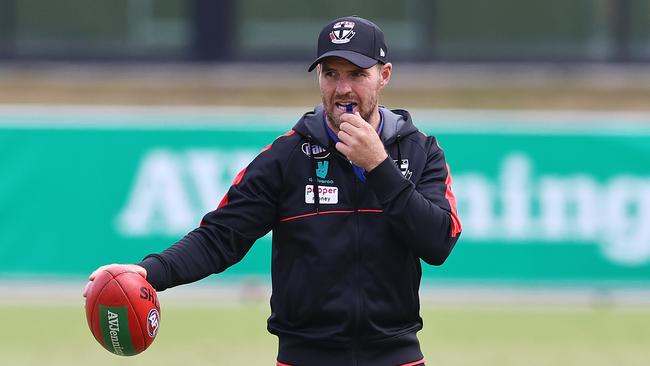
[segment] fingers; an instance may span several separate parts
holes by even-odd
[[[98,268],[89,276],[89,280],[92,281],[96,278],[97,275],[103,271],[110,270],[120,270],[120,269],[124,270],[133,271],[139,274],[144,278],[146,278],[147,273],[145,268],[138,265],[132,264],[110,264],[108,265],[104,265]]]
[[[357,131],[361,128],[347,122],[344,122],[339,125],[339,131],[344,131],[348,133],[348,134],[352,134],[357,133]]]
[[[88,292],[93,282],[92,281],[88,281],[90,282],[87,282],[83,289],[82,295],[84,298],[87,297]]]
[[[345,144],[341,142],[337,142],[335,146],[336,149],[349,159],[350,159],[350,154],[352,153],[352,149],[350,147]]]
[[[340,141],[347,145],[351,146],[358,145],[370,145],[380,141],[378,136],[376,132],[372,128],[369,124],[365,123],[360,127],[357,127],[349,123],[345,122],[339,126],[339,132],[336,134]]]
[[[129,265],[131,268],[133,270],[139,274],[144,278],[146,279],[147,277],[147,272],[145,268],[138,265]]]
[[[343,122],[339,127],[339,131],[336,136],[343,142],[347,144],[354,141],[351,139],[363,139],[368,135],[373,132],[367,128],[368,124],[364,122],[364,125],[358,126],[352,124],[347,122]]]
[[[360,115],[358,112],[353,113],[355,114],[349,113],[345,113],[340,116],[340,118],[341,122],[346,123],[346,122],[350,124],[355,127],[356,127],[360,128],[365,126],[363,125],[369,125]]]
[[[346,125],[345,127],[341,126],[341,128],[339,132],[337,134],[338,139],[345,144],[350,145],[353,141],[355,139],[352,134],[356,132],[349,129],[354,129],[354,127],[352,127],[348,124],[344,124]],[[347,130],[347,131],[343,129],[344,128],[348,129]]]
[[[93,271],[89,277],[89,281],[93,281],[99,273],[100,273],[108,268],[112,266],[116,266],[118,264],[112,264],[108,265],[105,265],[101,266],[94,271]]]
[[[101,266],[91,273],[89,280],[84,287],[82,294],[83,297],[86,297],[95,279],[101,272],[113,270],[118,271],[120,270],[133,271],[137,273],[146,279],[147,275],[147,272],[145,268],[138,265],[132,264],[110,264]]]
[[[358,112],[354,114],[344,114],[340,116],[341,123],[339,126],[339,130],[344,131],[351,135],[356,136],[373,136],[378,134],[371,125],[361,118]]]

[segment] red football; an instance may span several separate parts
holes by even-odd
[[[135,355],[142,352],[151,345],[157,334],[160,323],[160,308],[156,292],[146,280],[139,274],[129,270],[109,269],[102,272],[96,276],[87,294],[85,306],[87,321],[91,331],[98,342],[106,349],[115,354],[125,356]]]

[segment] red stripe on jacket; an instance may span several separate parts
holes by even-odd
[[[426,360],[423,359],[413,362],[400,365],[401,366],[411,366],[422,365],[426,362],[424,361]]]
[[[447,177],[445,182],[446,188],[445,197],[449,203],[451,209],[451,213],[450,217],[452,222],[451,237],[456,237],[462,230],[462,226],[459,218],[457,212],[456,201],[454,193],[451,189],[452,181],[452,177],[449,166],[450,165],[446,164],[447,173]]]
[[[452,222],[452,226],[450,235],[452,238],[457,236],[462,230],[462,226],[459,218],[457,212],[457,208],[455,196],[451,188],[452,184],[452,177],[449,165],[446,163],[447,176],[445,181],[446,189],[445,193],[445,197],[448,202],[450,206],[451,213],[450,217]],[[437,140],[435,140],[438,147],[442,150]]]
[[[232,186],[235,186],[239,184],[243,178],[244,175],[248,167],[247,165],[245,168],[244,168],[237,174],[232,183]],[[226,193],[220,202],[217,208],[220,208],[224,206],[228,203],[228,194]]]
[[[315,212],[294,216],[284,218],[279,220],[279,222],[284,222],[302,218],[320,215],[329,214],[341,214],[362,213],[383,213],[383,210],[377,209],[357,209],[355,210],[337,210],[323,211]]]

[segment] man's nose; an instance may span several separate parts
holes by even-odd
[[[336,90],[337,94],[342,95],[348,94],[352,90],[349,81],[344,78],[342,78],[337,81]]]

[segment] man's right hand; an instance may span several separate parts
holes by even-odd
[[[105,265],[98,268],[89,276],[89,281],[84,287],[82,295],[84,297],[86,297],[92,285],[94,280],[99,273],[105,270],[109,269],[118,270],[116,271],[123,270],[132,271],[136,272],[146,279],[147,275],[146,269],[141,266],[133,264],[108,264],[110,265]]]

